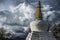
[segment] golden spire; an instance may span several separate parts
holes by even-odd
[[[38,1],[38,4],[36,12],[36,19],[41,20],[42,20],[42,18],[41,7],[40,1]]]

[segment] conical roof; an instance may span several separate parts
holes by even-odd
[[[42,18],[41,7],[40,1],[38,1],[38,3],[36,13],[36,19],[42,20]]]

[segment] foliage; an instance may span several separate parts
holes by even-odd
[[[56,23],[52,29],[53,34],[54,34],[57,39],[58,40],[60,40],[60,22],[57,26]]]
[[[6,31],[4,28],[0,28],[0,40],[8,40],[10,39],[6,38],[5,37],[6,33],[5,35]]]

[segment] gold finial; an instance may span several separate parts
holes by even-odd
[[[36,19],[42,20],[42,18],[41,7],[40,1],[38,1],[38,4],[36,12]]]

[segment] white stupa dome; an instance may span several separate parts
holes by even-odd
[[[48,26],[47,22],[43,21],[42,18],[43,20],[41,9],[41,5],[39,0],[37,7],[36,14],[36,20],[31,22],[30,25],[31,31],[34,31],[45,32],[48,30]]]
[[[45,32],[48,30],[48,23],[41,20],[34,20],[36,21],[32,21],[30,24],[31,31],[34,31]]]

